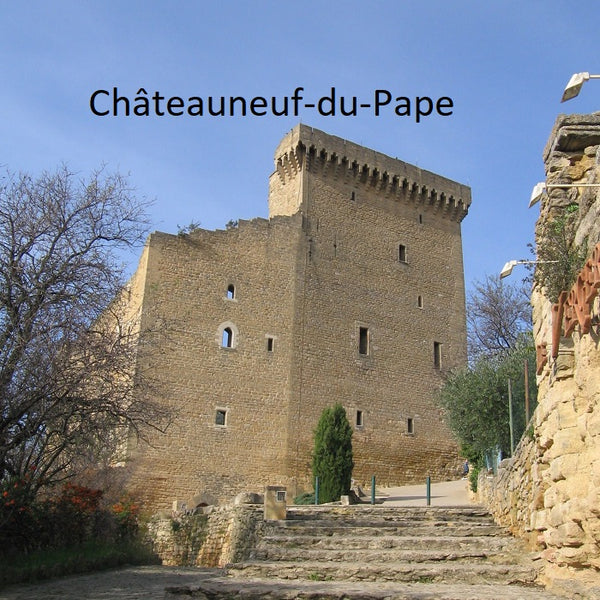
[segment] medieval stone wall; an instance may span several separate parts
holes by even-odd
[[[448,478],[461,472],[457,448],[434,401],[445,370],[466,363],[465,305],[460,225],[470,204],[470,189],[460,184],[300,124],[284,138],[275,157],[275,171],[270,179],[269,219],[254,219],[224,231],[197,230],[185,235],[151,234],[137,278],[143,282],[142,328],[165,328],[165,343],[138,367],[155,374],[176,418],[166,435],[152,435],[149,444],[131,445],[130,454],[135,466],[131,483],[152,507],[169,508],[174,500],[190,504],[224,502],[242,491],[258,491],[268,484],[285,484],[289,497],[312,487],[310,467],[314,430],[323,408],[341,402],[354,428],[355,478],[364,484],[375,474],[381,484]],[[224,348],[223,332],[232,337]]]
[[[503,462],[496,478],[480,477],[480,495],[499,520],[540,550],[547,565],[547,577],[559,587],[561,578],[576,576],[585,581],[580,585],[571,581],[567,585],[574,597],[589,598],[600,597],[600,504],[600,333],[596,320],[599,313],[598,301],[590,287],[592,302],[587,309],[581,304],[581,316],[587,310],[595,323],[586,334],[579,323],[571,336],[563,336],[551,335],[557,311],[544,296],[543,290],[535,289],[532,297],[535,340],[539,353],[538,405],[532,420],[532,435],[523,437],[513,459]],[[544,153],[548,183],[596,183],[599,171],[600,117],[593,115],[559,117]],[[549,188],[542,202],[536,233],[538,243],[543,243],[544,228],[568,206],[578,206],[574,238],[576,244],[587,243],[590,252],[600,240],[600,192],[594,187]]]
[[[211,504],[234,496],[243,489],[260,489],[268,483],[286,478],[283,463],[287,434],[287,411],[292,341],[288,323],[293,322],[294,260],[300,231],[297,218],[241,221],[237,229],[213,232],[202,230],[183,236],[155,233],[149,238],[144,299],[148,312],[143,328],[163,327],[166,331],[162,347],[151,355],[141,368],[158,374],[165,399],[174,410],[175,418],[166,435],[151,433],[150,444],[142,444],[131,454],[138,462],[131,485],[141,493],[151,505],[167,509],[175,499]],[[230,328],[233,335],[232,347],[223,347],[223,330]],[[233,298],[228,298],[228,289],[233,284]],[[218,410],[224,419],[218,423]],[[269,337],[273,345],[269,351]]]
[[[303,288],[299,293],[300,311],[296,333],[296,375],[289,421],[290,439],[289,455],[300,482],[310,487],[305,466],[312,449],[312,433],[321,410],[335,402],[342,402],[354,427],[355,479],[366,483],[374,474],[381,483],[423,481],[427,474],[441,480],[458,474],[456,445],[442,419],[433,398],[446,370],[466,363],[463,271],[460,223],[467,207],[456,199],[436,197],[435,185],[439,194],[457,192],[463,202],[469,201],[468,189],[428,173],[330,136],[309,129],[296,139],[293,134],[279,146],[286,149],[284,164],[302,164],[302,170],[278,170],[271,178],[270,210],[285,212],[289,198],[298,198],[308,238],[308,252],[303,265]],[[364,355],[359,352],[360,328],[367,329],[368,349]]]

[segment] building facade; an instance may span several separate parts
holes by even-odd
[[[168,332],[161,346],[139,361],[138,369],[154,374],[176,416],[166,434],[152,434],[149,443],[130,444],[131,485],[155,508],[170,508],[174,500],[190,503],[226,501],[241,491],[261,491],[266,484],[286,484],[289,496],[312,488],[310,464],[314,430],[323,408],[340,402],[354,428],[355,480],[397,484],[452,477],[459,473],[458,449],[434,400],[446,370],[466,364],[466,329],[461,224],[470,204],[470,188],[305,125],[298,125],[286,135],[275,152],[275,170],[269,181],[269,219],[253,219],[221,231],[195,230],[185,235],[151,234],[128,292],[128,312],[139,314],[141,330],[162,324]]]

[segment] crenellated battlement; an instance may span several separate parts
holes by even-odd
[[[290,185],[303,170],[358,188],[367,189],[384,198],[417,205],[441,214],[450,220],[461,221],[466,215],[471,202],[471,192],[469,187],[386,155],[299,123],[286,135],[275,152],[275,173],[282,188]]]

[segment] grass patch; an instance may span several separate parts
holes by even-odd
[[[125,542],[118,545],[91,541],[81,545],[68,548],[39,550],[28,554],[20,554],[0,557],[0,587],[15,583],[29,583],[49,578],[114,568],[127,564],[156,564],[160,562],[147,545],[135,541]]]

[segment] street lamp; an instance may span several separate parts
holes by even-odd
[[[565,184],[548,184],[544,182],[538,182],[534,187],[531,194],[529,203],[528,207],[530,208],[538,202],[546,190],[554,188],[559,188],[600,187],[600,183],[587,183]]]
[[[546,261],[526,260],[512,260],[505,263],[500,273],[500,277],[501,279],[511,275],[513,269],[516,265],[525,264],[538,264],[542,263],[544,264],[553,263],[557,263],[557,260]]]
[[[519,264],[532,264],[536,261],[516,260],[511,260],[506,262],[500,273],[500,277],[501,279],[511,275],[514,267]]]
[[[587,72],[582,72],[580,73],[576,73],[572,75],[563,93],[561,100],[562,103],[573,98],[578,95],[584,82],[590,79],[600,79],[600,75],[591,75]]]

